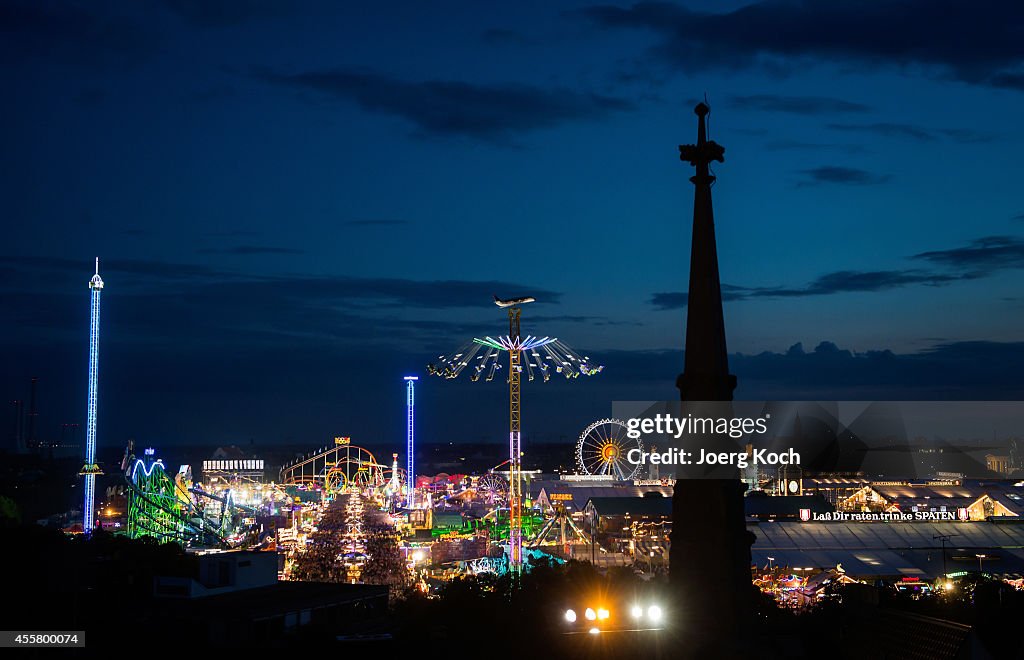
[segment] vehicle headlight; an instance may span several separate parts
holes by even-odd
[[[602,620],[609,618],[609,610],[602,608],[597,609],[597,619]]]
[[[648,608],[647,612],[648,618],[652,621],[657,622],[661,620],[663,615],[662,611],[660,607],[656,605],[653,605]]]
[[[638,605],[634,605],[631,609],[631,614],[633,618],[638,619],[642,618],[643,614],[643,608]]]
[[[573,623],[577,620],[577,616],[574,610],[570,609],[567,609],[564,615],[565,620],[569,623]]]
[[[587,620],[594,621],[597,617],[595,611],[591,608],[587,608],[585,612],[585,616]]]

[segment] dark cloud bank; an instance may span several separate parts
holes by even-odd
[[[402,436],[402,375],[419,372],[441,352],[455,350],[461,338],[494,331],[491,315],[481,322],[469,313],[495,290],[535,290],[513,282],[431,282],[362,278],[254,278],[181,264],[109,261],[101,355],[101,443],[115,445],[131,437],[155,444],[297,441],[314,445],[342,432],[374,442],[394,442]],[[809,352],[798,344],[786,351],[731,356],[732,371],[739,377],[738,399],[1016,399],[1024,396],[1024,343],[945,342],[909,355],[880,350],[853,353],[825,341]],[[9,333],[4,397],[25,399],[30,376],[41,377],[42,427],[55,432],[61,422],[80,421],[83,409],[88,310],[79,263],[58,259],[8,258],[0,282],[0,304]],[[610,414],[612,400],[674,399],[674,378],[683,365],[683,351],[592,350],[579,346],[607,366],[597,378],[530,384],[526,427],[530,438],[569,441],[591,420]],[[433,440],[501,440],[506,416],[503,382],[474,383],[425,379],[420,383],[422,438]],[[911,284],[913,274],[894,284],[889,276],[823,277],[806,290],[868,289]],[[536,310],[563,323],[611,324],[618,320],[548,313]],[[947,251],[920,258],[964,261],[976,268],[978,256]],[[727,297],[750,296],[751,290],[727,286]],[[545,290],[538,295],[557,302],[559,293]],[[430,310],[444,311],[443,321],[431,319]]]
[[[965,3],[952,1],[908,0],[893,2],[864,2],[857,0],[835,0],[828,2],[770,0],[754,3],[726,13],[711,13],[662,2],[643,2],[624,7],[598,5],[576,12],[595,24],[608,29],[643,29],[658,36],[649,54],[666,66],[685,72],[717,68],[736,69],[764,63],[783,68],[805,66],[821,60],[896,67],[914,65],[931,68],[935,74],[968,83],[1024,91],[1024,53],[1020,46],[1024,22],[1024,4],[994,0]]]
[[[825,273],[803,287],[750,287],[722,284],[722,293],[724,301],[736,301],[763,298],[789,298],[857,292],[874,292],[919,285],[938,286],[983,278],[1001,270],[1024,268],[1024,239],[1008,236],[990,236],[974,240],[962,247],[918,253],[909,258],[914,261],[926,263],[940,270],[911,269],[868,271],[844,270]],[[652,295],[650,303],[660,310],[678,309],[687,306],[687,295],[682,292],[659,292]]]
[[[263,71],[256,75],[266,82],[300,91],[311,91],[353,103],[367,111],[398,116],[412,123],[424,134],[438,136],[460,136],[497,141],[522,133],[554,126],[571,121],[603,118],[611,113],[633,109],[632,102],[616,97],[561,88],[545,88],[522,84],[486,84],[449,80],[408,81],[373,72],[336,69],[287,74]]]

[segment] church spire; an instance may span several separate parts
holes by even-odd
[[[747,629],[752,606],[750,566],[753,534],[746,530],[742,481],[734,479],[676,477],[673,496],[673,525],[670,550],[670,579],[686,614],[680,626],[695,632],[688,657],[746,657],[749,653],[723,653],[729,646],[736,648],[736,638]],[[695,186],[684,371],[676,380],[682,401],[721,402],[709,408],[719,414],[730,414],[736,379],[729,372],[712,206],[710,162],[723,162],[724,147],[708,139],[706,120],[709,107],[701,102],[694,110],[698,117],[698,143],[680,146],[680,158],[697,168],[691,180]]]
[[[682,401],[732,401],[736,380],[729,372],[712,203],[711,188],[715,178],[710,172],[711,161],[724,162],[724,147],[707,138],[707,118],[711,108],[700,102],[694,111],[698,118],[697,144],[679,145],[680,159],[696,167],[696,174],[690,179],[695,186],[685,348],[684,372],[676,379]]]

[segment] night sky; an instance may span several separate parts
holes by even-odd
[[[242,2],[167,0],[162,2],[0,3],[0,77],[4,91],[0,166],[3,399],[27,398],[29,377],[40,376],[40,434],[45,440],[85,415],[89,279],[97,255],[104,279],[99,426],[100,444],[119,446],[130,436],[152,445],[296,442],[318,447],[336,435],[398,446],[403,434],[404,374],[420,374],[420,429],[423,440],[500,440],[507,424],[505,384],[426,380],[424,365],[476,335],[508,331],[490,295],[538,297],[523,313],[523,332],[557,336],[607,366],[593,379],[523,386],[526,440],[571,438],[618,400],[673,399],[682,355],[693,187],[675,146],[695,140],[694,103],[709,99],[711,137],[727,148],[713,189],[731,364],[741,399],[1011,399],[1024,397],[1024,205],[1020,160],[1024,142],[1024,4],[1002,2],[704,2],[603,5],[584,2],[432,3]]]

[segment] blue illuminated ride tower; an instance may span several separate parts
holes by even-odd
[[[95,526],[94,504],[95,496],[95,477],[103,473],[95,461],[96,441],[96,418],[100,313],[100,298],[104,283],[98,272],[99,262],[97,257],[94,276],[88,281],[91,295],[90,335],[89,354],[86,450],[85,462],[80,474],[84,476],[83,531],[88,536]]]
[[[413,508],[415,503],[415,482],[414,459],[414,417],[415,383],[419,378],[415,376],[406,376],[404,379],[407,385],[407,456],[406,479],[407,496],[406,503],[407,508]]]

